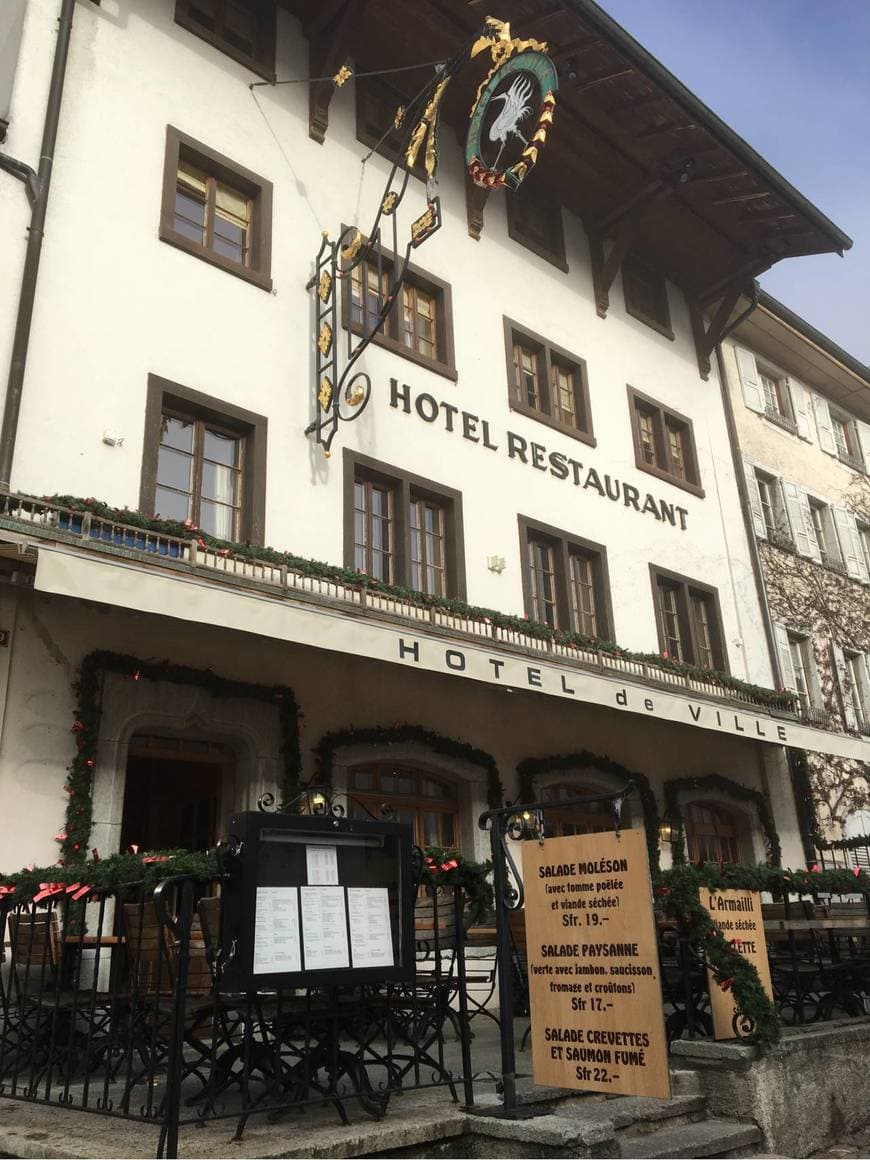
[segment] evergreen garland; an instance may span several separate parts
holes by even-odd
[[[815,845],[821,850],[853,850],[861,848],[870,848],[870,835],[864,834],[848,839],[844,838],[840,839],[826,839],[817,833],[814,837]]]
[[[101,678],[104,673],[116,673],[138,681],[144,679],[198,687],[219,699],[240,698],[251,699],[278,706],[281,741],[280,750],[283,764],[281,788],[282,801],[288,802],[298,796],[301,767],[297,702],[292,690],[285,686],[269,686],[244,682],[219,676],[210,669],[197,669],[167,661],[142,660],[134,656],[97,649],[83,659],[78,678],[73,687],[78,699],[71,731],[75,735],[76,753],[69,767],[64,788],[68,796],[65,828],[56,835],[63,863],[77,863],[85,858],[92,828],[93,810],[92,794],[101,716]]]
[[[770,866],[722,865],[706,863],[700,867],[681,865],[654,875],[657,904],[667,916],[677,921],[685,935],[698,944],[719,985],[731,989],[738,1008],[753,1024],[752,1040],[763,1050],[774,1045],[781,1036],[781,1021],[774,1005],[765,992],[756,970],[717,929],[699,896],[701,889],[711,891],[739,889],[770,893],[777,897],[787,893],[816,897],[822,894],[860,894],[870,897],[870,877],[863,871],[835,870],[824,871],[788,870]]]
[[[663,787],[665,806],[665,816],[673,826],[672,857],[674,865],[682,865],[686,862],[685,843],[685,825],[679,798],[681,792],[687,790],[714,790],[739,801],[751,803],[756,809],[768,850],[768,860],[771,866],[781,866],[781,847],[778,834],[767,798],[759,791],[745,786],[716,773],[700,776],[694,776],[666,781]]]
[[[22,905],[31,901],[44,885],[63,885],[64,890],[53,893],[50,897],[71,897],[73,892],[66,890],[67,886],[88,887],[87,899],[107,895],[125,897],[150,894],[162,880],[177,875],[189,875],[202,883],[221,878],[221,866],[217,853],[213,851],[206,853],[177,849],[173,850],[116,853],[106,858],[42,867],[27,867],[15,873],[0,875],[0,886],[11,888],[13,905]]]
[[[659,828],[660,821],[657,800],[646,775],[629,769],[618,763],[588,751],[584,750],[576,753],[524,759],[517,766],[519,802],[524,804],[535,802],[537,777],[556,771],[574,770],[587,767],[631,783],[636,787],[641,803],[651,870],[656,871],[660,865]]]
[[[387,727],[349,728],[324,734],[313,749],[316,761],[315,784],[331,786],[334,755],[337,748],[352,745],[390,745],[411,742],[419,744],[439,754],[480,766],[486,771],[488,808],[497,809],[503,805],[503,789],[495,759],[488,753],[465,742],[449,738],[418,725],[408,724],[397,724]]]
[[[191,524],[148,516],[125,508],[116,508],[92,498],[83,499],[66,495],[55,495],[42,500],[75,512],[89,513],[101,519],[188,541],[195,539],[201,548],[210,548],[221,555],[285,566],[302,574],[359,589],[367,589],[409,601],[421,607],[434,607],[452,614],[485,620],[495,626],[527,634],[535,638],[632,660],[747,695],[770,708],[793,712],[798,695],[787,690],[773,690],[741,680],[728,673],[686,664],[659,653],[634,653],[608,640],[566,630],[557,630],[527,617],[507,614],[492,609],[470,605],[458,599],[426,593],[394,584],[388,584],[359,571],[298,556],[271,548],[219,539]],[[81,522],[71,517],[67,531],[81,533]],[[123,546],[123,534],[119,532],[119,543]]]
[[[819,846],[820,839],[816,805],[813,795],[809,764],[806,750],[789,747],[786,751],[801,838],[805,856],[808,862],[814,859],[813,845]]]

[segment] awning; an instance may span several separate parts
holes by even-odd
[[[115,559],[39,546],[35,588],[41,592],[77,598],[200,624],[232,628],[242,632],[460,678],[605,707],[639,716],[737,736],[769,744],[785,745],[863,761],[870,761],[870,740],[837,734],[740,708],[713,699],[659,689],[623,674],[605,675],[587,672],[548,657],[517,653],[492,645],[471,644],[428,631],[425,625],[396,626],[356,612],[306,604],[174,572],[170,575]]]

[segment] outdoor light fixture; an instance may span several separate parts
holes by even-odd
[[[665,819],[660,823],[658,832],[660,841],[666,843],[670,843],[674,841],[674,825],[670,820]]]
[[[500,574],[506,569],[506,562],[504,556],[494,555],[487,556],[487,566],[490,571]]]

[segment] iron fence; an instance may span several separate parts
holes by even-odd
[[[156,1156],[177,1156],[179,1127],[209,1120],[235,1120],[238,1139],[250,1115],[265,1114],[276,1120],[306,1106],[331,1106],[344,1123],[351,1105],[377,1120],[386,1114],[391,1096],[415,1088],[444,1088],[451,1098],[473,1104],[465,951],[465,897],[460,890],[442,891],[421,885],[418,895],[417,971],[410,983],[350,988],[320,987],[303,990],[234,994],[223,988],[219,946],[220,901],[190,877],[168,878],[151,894],[77,898],[60,886],[40,902],[15,903],[13,894],[2,898],[0,932],[4,932],[0,1032],[0,1096],[151,1123],[158,1131]]]

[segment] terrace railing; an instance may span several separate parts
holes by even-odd
[[[196,533],[183,537],[145,529],[110,518],[19,495],[0,495],[0,527],[42,538],[138,559],[144,563],[191,572],[213,579],[293,599],[326,604],[429,629],[472,642],[490,641],[502,648],[551,657],[579,669],[628,677],[656,686],[743,705],[792,720],[797,715],[789,709],[774,708],[747,689],[733,688],[696,673],[690,674],[596,649],[545,639],[516,627],[500,626],[484,615],[446,610],[405,597],[378,591],[368,586],[310,574],[287,565],[254,559],[206,544]]]

